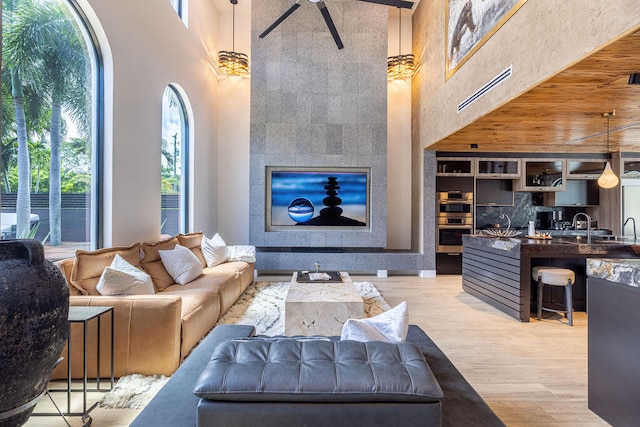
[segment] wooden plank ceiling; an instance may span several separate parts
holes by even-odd
[[[530,152],[607,153],[607,120],[602,113],[615,111],[615,116],[610,118],[609,152],[640,152],[640,84],[628,85],[630,73],[640,73],[640,31],[616,40],[585,59],[563,71],[494,111],[429,147],[439,151],[469,152],[471,143],[478,144],[478,151],[491,152]]]

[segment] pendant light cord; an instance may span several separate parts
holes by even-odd
[[[235,52],[235,3],[232,3],[232,51]]]
[[[610,115],[607,115],[607,153],[610,153]]]
[[[399,9],[399,50],[398,55],[402,55],[401,45],[402,31],[401,32],[402,18],[401,13],[402,9],[401,8],[397,8]]]

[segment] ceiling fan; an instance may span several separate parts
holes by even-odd
[[[328,28],[339,50],[342,49],[344,46],[325,3],[323,0],[307,0],[308,2],[316,4],[322,14]],[[264,31],[259,36],[259,38],[264,38],[294,12],[299,8],[304,0],[298,0],[288,9],[274,22]],[[400,0],[358,0],[361,1],[395,7],[411,9],[414,3],[410,1]]]

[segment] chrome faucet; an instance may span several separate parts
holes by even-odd
[[[625,221],[623,225],[623,229],[626,226],[630,219],[633,223],[633,231],[634,241],[638,240],[637,239],[636,226],[636,222],[634,217],[628,217]]]
[[[572,223],[572,227],[576,228],[576,225],[578,216],[582,215],[586,218],[587,222],[587,243],[591,243],[591,219],[589,215],[581,212],[582,213],[577,213],[573,218]]]

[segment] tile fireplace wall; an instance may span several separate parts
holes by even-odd
[[[315,261],[321,262],[323,268],[372,270],[386,269],[391,255],[379,251],[386,246],[387,202],[387,80],[386,76],[388,7],[365,2],[334,0],[327,6],[344,44],[343,50],[337,48],[316,5],[306,1],[276,29],[261,40],[257,36],[291,6],[292,1],[252,0],[251,104],[250,154],[251,158],[250,221],[250,243],[269,252],[259,252],[256,268],[272,270],[311,269]],[[347,230],[331,231],[289,231],[269,232],[265,231],[265,170],[267,166],[354,166],[371,168],[371,231],[367,232]],[[398,269],[417,270],[419,254],[413,253],[408,257],[402,256],[394,264]],[[345,253],[324,253],[323,248],[359,248]],[[295,247],[317,248],[293,253],[289,250]]]

